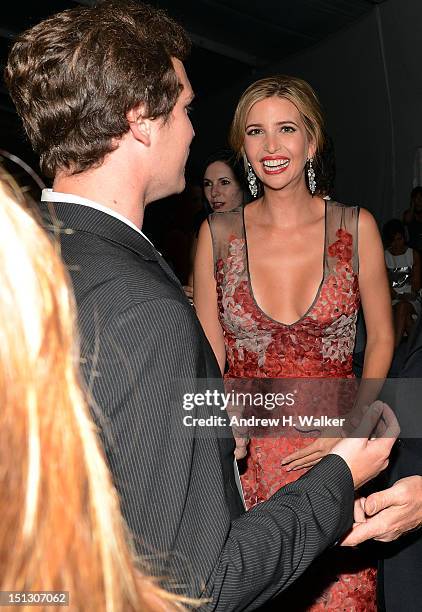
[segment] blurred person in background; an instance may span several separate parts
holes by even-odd
[[[168,611],[182,608],[180,600],[160,589],[157,582],[147,576],[147,566],[137,559],[139,569],[135,569],[135,555],[128,538],[129,534],[121,516],[118,496],[113,486],[79,382],[77,337],[75,323],[75,306],[64,267],[50,240],[30,215],[16,203],[16,184],[1,169],[0,198],[0,468],[1,513],[0,530],[0,590],[17,591],[68,591],[72,610],[84,612]],[[46,610],[63,609],[59,606],[47,606]]]
[[[236,158],[234,152],[229,149],[219,149],[213,153],[205,160],[202,176],[202,184],[204,200],[201,212],[195,219],[195,238],[192,244],[190,254],[190,267],[187,285],[184,286],[185,293],[192,303],[193,300],[193,268],[197,244],[197,237],[202,222],[213,212],[226,212],[241,206],[251,199],[247,189],[243,170]]]
[[[399,219],[392,219],[383,226],[383,237],[386,248],[384,252],[386,265],[389,279],[394,317],[395,341],[395,348],[397,348],[402,340],[405,333],[409,335],[414,322],[421,312],[421,303],[419,293],[421,286],[421,263],[420,256],[417,250],[406,245],[405,238],[405,228]]]
[[[401,356],[394,373],[397,378],[392,384],[387,383],[385,397],[391,404],[402,428],[400,438],[393,448],[388,469],[376,480],[376,492],[371,485],[366,492],[368,496],[358,502],[364,511],[343,543],[350,546],[357,546],[370,538],[380,543],[376,549],[379,560],[377,603],[379,612],[420,612],[422,599],[422,416],[420,408],[422,373],[422,315],[419,316],[407,341],[400,346]]]
[[[238,207],[250,200],[242,167],[236,159],[234,152],[226,149],[222,149],[214,153],[208,157],[204,165],[203,178],[203,190],[206,201],[212,212],[225,212]]]
[[[412,248],[417,250],[421,256],[422,252],[422,186],[417,186],[412,189],[410,199],[410,208],[405,211],[403,215],[403,221],[406,231],[406,243]]]

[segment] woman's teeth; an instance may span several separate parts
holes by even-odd
[[[264,160],[263,163],[264,166],[270,168],[282,168],[287,167],[290,161],[290,160],[286,159],[286,160],[275,159],[273,160]]]

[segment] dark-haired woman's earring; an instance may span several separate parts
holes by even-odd
[[[251,194],[254,198],[257,197],[258,191],[257,179],[255,174],[250,163],[248,161],[248,168],[247,179],[249,187]]]
[[[308,175],[308,183],[310,191],[312,195],[315,193],[316,189],[315,172],[313,168],[312,161],[313,163],[313,158],[310,158],[306,161],[308,161],[308,167],[307,171]]]

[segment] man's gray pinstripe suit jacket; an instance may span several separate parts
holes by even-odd
[[[120,495],[123,513],[135,539],[137,550],[149,562],[151,571],[164,578],[164,584],[196,597],[210,598],[204,609],[221,611],[254,610],[292,583],[326,547],[330,546],[351,526],[353,510],[353,484],[349,468],[339,456],[328,456],[304,476],[249,512],[244,512],[233,474],[233,441],[230,434],[219,439],[214,431],[204,436],[188,435],[182,421],[183,411],[180,394],[173,384],[176,379],[184,379],[198,389],[203,385],[198,379],[209,379],[209,386],[221,385],[218,366],[200,325],[176,277],[152,245],[134,230],[119,220],[98,210],[71,203],[41,205],[47,226],[58,225],[62,256],[69,270],[77,302],[83,376],[93,401],[92,412],[98,426],[114,481]],[[190,411],[193,416],[206,416],[206,407]],[[53,206],[55,222],[49,216]]]

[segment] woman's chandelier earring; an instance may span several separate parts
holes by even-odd
[[[257,179],[255,174],[250,163],[248,161],[248,168],[247,179],[251,195],[255,198],[257,197],[258,191]]]
[[[316,189],[315,172],[312,164],[313,160],[312,156],[311,158],[308,158],[308,167],[307,171],[308,175],[308,183],[310,191],[312,195],[315,193]]]

